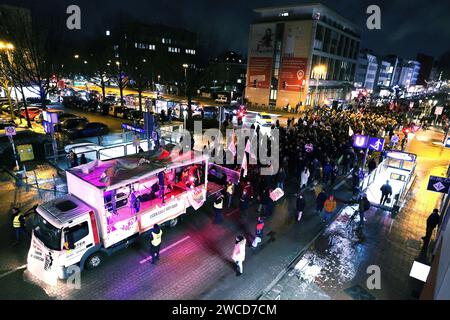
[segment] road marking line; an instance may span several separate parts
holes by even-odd
[[[0,275],[0,279],[9,275],[10,274],[11,274],[19,270],[24,269],[28,266],[26,264],[21,266],[20,266],[14,269],[4,273]]]
[[[160,253],[163,253],[168,250],[189,239],[192,238],[189,236],[187,236],[178,241],[161,250]],[[142,264],[152,259],[152,256],[148,256],[148,257],[140,261],[140,264]]]

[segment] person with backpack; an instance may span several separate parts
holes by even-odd
[[[360,225],[363,225],[364,223],[364,218],[365,212],[369,210],[371,205],[368,199],[366,194],[363,194],[359,202],[359,208],[358,208],[360,220]]]
[[[255,234],[255,238],[253,242],[252,243],[252,247],[255,248],[256,248],[261,241],[262,241],[263,231],[265,224],[264,218],[263,216],[259,216],[257,219],[256,230]]]

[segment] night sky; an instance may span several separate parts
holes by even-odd
[[[247,55],[247,45],[249,25],[254,17],[252,9],[261,7],[311,3],[315,1],[269,0],[153,0],[100,1],[92,0],[60,0],[56,1],[42,0],[0,0],[1,3],[32,5],[34,11],[44,14],[59,14],[66,16],[65,9],[70,4],[80,5],[82,13],[82,30],[76,35],[83,36],[102,29],[104,24],[112,23],[118,15],[127,15],[142,22],[164,24],[188,29],[197,33],[201,41],[208,43],[213,55],[229,48]],[[328,6],[353,22],[362,29],[362,46],[372,49],[377,53],[383,54],[394,53],[406,58],[413,58],[420,52],[437,57],[450,49],[450,0],[322,0],[321,3]],[[381,30],[367,30],[366,25],[366,8],[373,3],[381,7]]]

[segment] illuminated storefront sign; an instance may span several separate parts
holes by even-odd
[[[358,148],[367,148],[369,140],[369,138],[368,136],[360,135],[354,135],[353,138],[353,147]]]

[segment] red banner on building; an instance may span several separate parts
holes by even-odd
[[[272,62],[272,58],[268,57],[250,57],[249,60],[248,74],[247,77],[248,81],[247,86],[249,87],[264,88],[266,89],[270,87],[270,82]]]
[[[282,59],[282,63],[279,78],[279,90],[292,91],[299,92],[305,78],[306,71],[307,65],[307,58],[301,58],[285,57]]]

